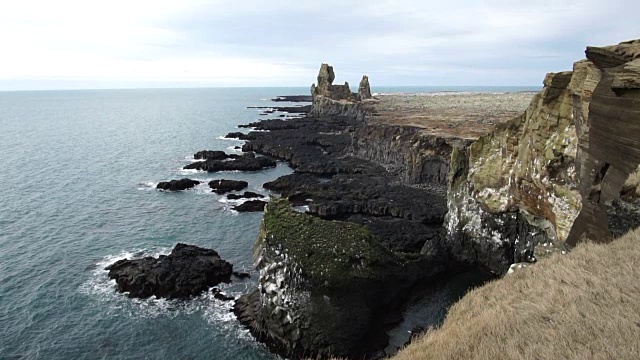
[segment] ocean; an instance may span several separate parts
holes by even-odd
[[[248,106],[274,106],[268,99],[281,95],[307,94],[306,88],[219,88],[0,92],[0,359],[275,359],[265,347],[255,342],[246,330],[239,326],[229,310],[231,306],[207,294],[189,301],[146,300],[130,299],[117,292],[104,267],[118,259],[168,253],[176,243],[182,242],[215,249],[238,270],[252,271],[252,250],[262,213],[235,213],[224,197],[210,192],[206,184],[209,180],[223,178],[249,181],[249,190],[267,194],[261,184],[293,171],[282,162],[276,168],[252,173],[230,172],[212,174],[180,170],[198,150],[224,150],[230,152],[243,142],[221,138],[229,132],[238,131],[236,125],[256,121],[261,111]],[[434,88],[374,88],[373,92],[476,91],[497,92],[535,90],[540,88]],[[206,182],[192,190],[175,193],[160,192],[155,189],[157,182],[188,177]],[[255,285],[257,273],[253,272],[253,279],[224,286],[226,293],[238,295]]]

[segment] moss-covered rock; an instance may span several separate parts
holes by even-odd
[[[385,314],[398,305],[397,300],[417,281],[441,272],[444,268],[444,263],[418,256],[409,259],[388,250],[363,226],[351,223],[326,220],[293,211],[286,199],[273,199],[266,208],[259,235],[255,245],[254,255],[260,274],[258,290],[237,300],[235,311],[241,322],[248,326],[254,335],[276,352],[290,358],[339,356],[356,357],[366,355],[385,346],[386,338],[381,325]]]

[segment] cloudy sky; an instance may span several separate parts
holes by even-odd
[[[2,0],[0,9],[0,90],[78,88],[235,86],[307,86],[313,81],[320,64],[325,61],[335,66],[338,81],[357,82],[362,74],[368,74],[375,85],[539,85],[547,71],[569,70],[573,62],[583,57],[585,45],[605,45],[640,37],[637,15],[640,11],[640,0],[538,0],[534,1],[414,0],[353,1],[209,0],[117,0],[103,1],[81,0]]]

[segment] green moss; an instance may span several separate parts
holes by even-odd
[[[291,209],[287,200],[273,198],[266,209],[259,237],[258,246],[263,246],[263,251],[278,252],[287,256],[288,260],[296,264],[303,272],[305,279],[316,285],[325,286],[339,286],[355,277],[362,278],[380,278],[382,269],[400,265],[400,259],[381,245],[366,227],[357,224],[335,221],[328,221],[306,214],[296,212]]]

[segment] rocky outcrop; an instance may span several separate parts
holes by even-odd
[[[260,273],[258,290],[237,300],[234,310],[240,321],[247,326],[256,337],[274,351],[288,358],[325,357],[329,356],[360,358],[383,347],[387,341],[383,329],[384,315],[389,314],[403,294],[417,281],[442,270],[443,264],[435,258],[428,260],[411,260],[392,253],[379,244],[366,228],[355,224],[324,220],[292,211],[287,201],[274,199],[267,207],[254,250],[254,257]]]
[[[362,100],[371,99],[372,97],[368,76],[364,75],[359,85],[358,96],[359,99]]]
[[[128,292],[128,297],[145,298],[152,296],[167,298],[187,298],[198,295],[212,287],[222,282],[228,283],[232,274],[232,265],[221,258],[216,251],[179,243],[174,248],[168,256],[161,255],[157,258],[149,257],[132,260],[125,259],[118,261],[106,268],[109,272],[108,276],[116,281],[118,292]]]
[[[612,234],[609,226],[611,222],[615,223],[615,217],[627,216],[611,207],[612,201],[619,201],[620,194],[627,179],[637,170],[640,160],[640,40],[636,40],[602,48],[589,47],[586,52],[587,58],[596,65],[601,72],[601,79],[593,91],[588,116],[588,142],[585,136],[580,143],[584,155],[581,163],[580,180],[580,190],[583,206],[567,240],[570,247],[585,239],[604,242],[612,240]]]
[[[233,158],[237,158],[241,155],[233,154],[227,154],[223,151],[218,151],[205,150],[197,152],[194,156],[194,159],[199,160],[221,160]]]
[[[245,192],[242,194],[231,194],[227,195],[227,199],[234,200],[236,200],[246,198],[264,198],[264,195],[259,194],[254,192]]]
[[[172,180],[168,182],[161,182],[157,185],[157,189],[168,191],[180,191],[195,187],[197,185],[201,183],[199,181],[185,178],[178,180]]]
[[[229,180],[223,179],[218,180],[213,180],[208,183],[209,187],[217,194],[222,194],[233,191],[239,191],[248,187],[248,183],[245,181]]]
[[[511,121],[497,126],[494,131],[465,147],[453,147],[449,184],[448,242],[453,253],[460,258],[487,266],[496,273],[504,273],[511,262],[535,261],[535,257],[562,247],[566,242],[570,245],[587,238],[594,240],[608,239],[606,204],[619,197],[623,183],[637,167],[640,152],[639,93],[634,87],[634,64],[638,42],[631,42],[612,47],[587,49],[587,59],[574,64],[574,71],[548,74],[544,82],[545,87],[532,101],[525,113]]]
[[[210,172],[229,171],[257,171],[276,166],[276,162],[270,158],[264,157],[258,157],[253,153],[246,153],[241,156],[230,160],[210,160],[195,162],[184,167],[184,169],[192,169]]]
[[[360,109],[360,103],[364,100],[371,100],[371,95],[369,85],[368,77],[364,76],[360,84],[358,93],[352,93],[347,81],[344,85],[334,85],[335,75],[332,67],[327,64],[322,64],[317,79],[318,84],[313,84],[311,88],[313,103],[309,115],[318,118],[323,118],[335,116],[344,116],[352,118],[362,118],[362,112]]]
[[[233,207],[233,210],[240,212],[259,212],[263,211],[267,202],[260,200],[250,200],[238,205]]]

